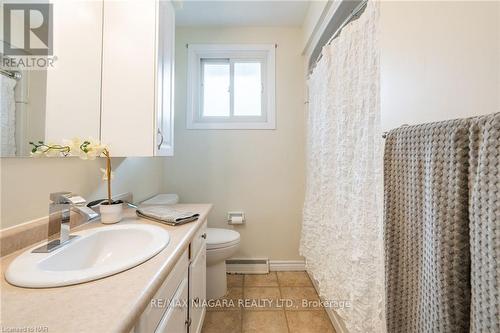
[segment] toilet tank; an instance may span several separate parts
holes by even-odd
[[[169,193],[171,194],[159,194],[149,199],[142,202],[141,204],[144,205],[170,205],[177,204],[179,201],[179,196],[176,194]]]

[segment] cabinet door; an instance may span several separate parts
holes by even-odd
[[[154,333],[169,307],[167,301],[173,299],[175,295],[184,281],[184,285],[187,285],[186,281],[188,277],[189,261],[187,249],[181,256],[167,277],[151,300],[149,304],[140,317],[134,328],[134,333]],[[187,308],[187,304],[183,305]],[[186,332],[187,328],[183,331]],[[187,302],[187,297],[185,299]]]
[[[158,54],[157,77],[157,91],[156,122],[157,132],[155,138],[155,155],[164,156],[173,156],[174,133],[173,129],[174,119],[174,69],[175,47],[175,12],[171,1],[160,1],[159,8],[160,12],[159,17],[159,29]]]
[[[188,296],[188,280],[186,276],[182,281],[177,290],[171,301],[171,304],[168,308],[155,331],[155,333],[178,333],[187,332],[187,324],[188,310],[187,306]]]
[[[105,0],[104,5],[102,97],[101,134],[101,141],[110,146],[110,151],[113,156],[153,156],[154,152],[156,90],[155,86],[157,54],[157,26],[158,2],[154,0],[144,0],[140,1],[128,0],[119,1]]]
[[[189,273],[190,309],[190,315],[191,323],[189,333],[197,332],[195,333],[201,332],[206,309],[205,310],[206,298],[206,244],[204,241],[198,253],[190,265]]]
[[[71,139],[75,137],[92,138],[99,139],[100,115],[102,31],[103,1],[74,1],[52,0],[53,16],[53,37],[54,67],[44,71],[30,73],[32,86],[28,88],[30,93],[29,111],[41,111],[45,105],[45,138],[39,134],[33,137],[28,135],[28,141],[42,140],[59,143],[64,139]],[[39,115],[37,119],[43,119],[43,115]],[[44,82],[46,78],[46,88]]]

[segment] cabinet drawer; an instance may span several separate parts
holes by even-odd
[[[206,309],[205,310],[206,298],[206,253],[205,244],[203,243],[195,258],[191,260],[189,271],[189,294],[190,304],[189,302],[190,309],[189,313],[191,321],[191,325],[189,331],[191,333],[200,333],[202,327]]]
[[[173,299],[174,295],[185,278],[187,278],[187,268],[189,264],[188,252],[186,250],[181,256],[176,264],[158,291],[148,305],[146,309],[141,316],[135,328],[135,333],[151,333],[155,331],[162,317],[169,307],[168,306],[168,302]]]
[[[207,227],[207,221],[205,220],[193,238],[192,242],[191,243],[191,249],[190,258],[191,260],[196,257],[199,251],[203,246],[204,248],[206,243]]]
[[[187,332],[187,323],[188,309],[186,303],[188,296],[188,279],[186,275],[179,286],[175,294],[172,298],[172,302],[165,313],[154,333],[178,333]]]

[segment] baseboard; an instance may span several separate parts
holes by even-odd
[[[305,271],[305,260],[279,260],[257,259],[227,259],[226,262],[226,270],[228,273],[249,274],[265,274],[271,271]]]
[[[327,314],[334,328],[336,333],[348,333],[348,332],[342,320],[339,316],[334,310],[333,308],[329,307],[325,307],[325,311]],[[307,272],[318,295],[319,295],[319,288],[317,282],[312,276],[309,272]]]
[[[269,270],[272,271],[305,271],[305,261],[303,260],[270,260],[269,263]]]
[[[249,274],[265,274],[269,273],[269,261],[267,258],[259,259],[234,259],[230,259],[226,260],[226,273]]]

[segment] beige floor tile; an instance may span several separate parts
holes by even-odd
[[[319,298],[316,291],[313,287],[281,287],[281,294],[284,300],[291,300],[294,302],[292,304],[286,303],[287,305],[286,310],[321,310],[322,308],[319,302]]]
[[[271,272],[267,274],[245,274],[244,277],[244,287],[276,287],[278,286],[278,282],[277,277],[275,272]]]
[[[206,312],[206,314],[202,330],[202,333],[241,333],[241,318],[242,314],[241,311],[215,311],[213,312]]]
[[[227,284],[228,288],[231,287],[243,287],[243,279],[244,275],[242,274],[227,274]]]
[[[279,302],[281,298],[280,290],[276,287],[245,287],[243,290],[244,301],[243,308],[247,310],[282,310],[282,307]]]
[[[330,321],[325,311],[285,311],[288,323],[289,331],[291,333],[335,333]]]
[[[280,286],[285,287],[291,287],[302,286],[311,287],[313,286],[310,279],[309,278],[308,274],[305,272],[277,272],[277,276],[278,280]]]
[[[286,318],[284,311],[243,311],[242,333],[288,333]]]
[[[228,294],[221,299],[228,301],[232,299],[233,303],[218,304],[208,309],[202,332],[207,333],[221,333],[262,332],[279,333],[283,332],[302,333],[334,333],[334,330],[324,309],[319,306],[319,298],[308,277],[305,272],[273,272],[265,275],[241,275],[231,274],[227,276],[228,282]],[[283,312],[283,307],[286,303],[281,302],[288,299],[293,300],[293,304]],[[266,307],[257,307],[251,300],[261,300],[260,305]],[[309,301],[309,306],[304,307],[303,300]],[[242,303],[246,306],[238,308]]]
[[[221,298],[216,300],[212,300],[208,302],[207,311],[222,311],[239,310],[241,307],[241,301],[243,298],[243,288],[230,287],[227,291],[227,294]]]

